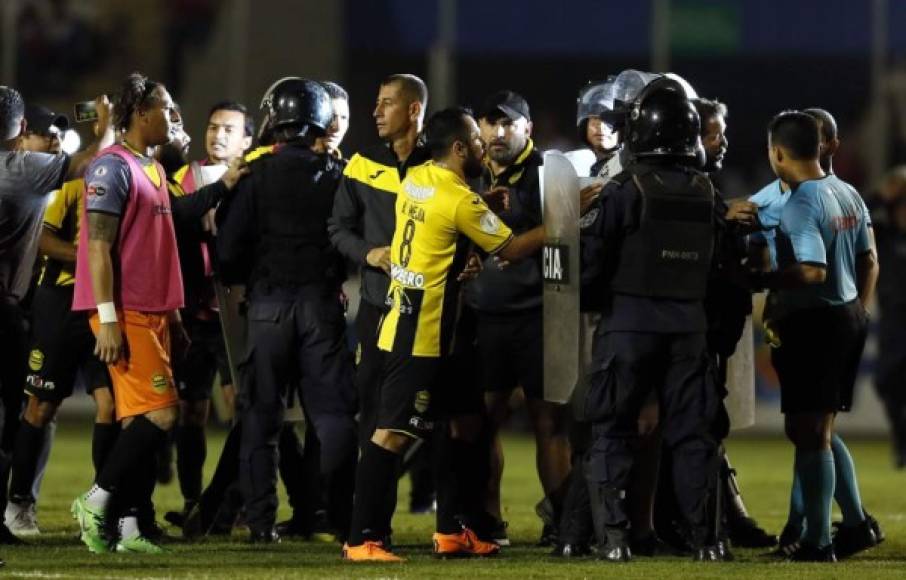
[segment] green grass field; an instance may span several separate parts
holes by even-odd
[[[410,516],[406,511],[406,483],[400,489],[400,511],[394,523],[399,552],[411,559],[402,565],[355,565],[342,562],[338,545],[287,541],[275,547],[252,547],[239,534],[230,541],[209,541],[187,544],[176,538],[166,544],[167,554],[155,556],[92,555],[75,537],[77,527],[69,517],[69,505],[74,496],[90,485],[90,423],[85,423],[61,425],[39,505],[39,521],[44,534],[23,547],[3,547],[0,553],[7,562],[0,576],[14,578],[256,578],[447,578],[676,578],[691,579],[722,578],[767,580],[775,578],[868,580],[874,578],[906,578],[906,474],[891,470],[887,445],[879,441],[851,441],[866,505],[878,518],[888,534],[888,542],[868,553],[839,565],[796,565],[765,560],[757,551],[735,550],[739,561],[726,564],[695,564],[683,558],[639,559],[628,565],[603,564],[593,560],[561,561],[547,557],[547,549],[534,547],[541,526],[532,509],[541,494],[534,472],[533,445],[527,438],[511,437],[506,442],[507,465],[503,491],[506,517],[514,545],[497,558],[471,561],[435,561],[430,554],[431,516]],[[781,440],[753,439],[730,439],[730,457],[739,470],[745,496],[754,515],[770,529],[777,531],[784,522],[791,470],[791,449]],[[182,507],[177,484],[159,487],[156,496],[158,513]],[[210,442],[208,468],[212,469],[222,442],[222,433],[215,434]]]

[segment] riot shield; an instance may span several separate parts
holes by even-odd
[[[543,303],[544,399],[552,402],[567,403],[579,377],[581,355],[579,345],[579,179],[575,168],[566,155],[558,151],[545,152],[541,174],[545,244],[543,248]]]
[[[725,403],[730,419],[731,429],[736,430],[752,426],[755,422],[755,391],[754,368],[754,334],[751,314],[747,318],[743,331],[742,336],[737,345],[735,353],[729,358],[727,370],[727,386],[728,394]]]
[[[244,301],[244,287],[240,286],[230,287],[224,285],[221,280],[213,240],[209,240],[208,246],[213,268],[213,285],[218,305],[219,315],[223,332],[228,363],[230,368],[232,384],[238,389],[239,379],[237,372],[237,364],[245,349],[246,339],[246,329],[245,318],[241,311],[241,306]],[[218,180],[227,169],[224,165],[204,166],[194,162],[190,166],[197,189]],[[208,231],[213,234],[213,227],[207,226]],[[208,223],[213,224],[211,219]]]

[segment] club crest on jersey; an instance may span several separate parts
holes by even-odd
[[[487,211],[480,217],[480,224],[481,230],[487,234],[494,234],[498,232],[500,227],[500,222],[498,217],[492,211]]]
[[[37,349],[33,349],[29,355],[29,367],[31,370],[36,372],[41,370],[43,367],[45,356],[43,352]]]
[[[426,412],[430,404],[430,392],[426,390],[421,390],[416,393],[414,403],[414,408],[420,413]]]
[[[169,381],[165,375],[160,373],[152,375],[151,384],[154,390],[160,393],[164,393],[169,386]]]
[[[103,166],[99,166],[94,172],[94,175],[98,177],[103,177],[107,172],[107,168]]]

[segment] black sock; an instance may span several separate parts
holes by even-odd
[[[12,468],[9,492],[11,501],[22,502],[34,502],[31,492],[37,469],[38,461],[46,433],[46,427],[36,427],[23,419],[17,432],[12,459]]]
[[[95,423],[93,432],[92,443],[92,458],[93,464],[97,478],[102,470],[120,432],[120,427],[119,423]]]
[[[176,435],[177,459],[177,470],[180,487],[185,502],[197,501],[201,494],[202,488],[202,477],[203,467],[206,457],[206,443],[204,427],[197,425],[184,425],[178,427]]]
[[[459,483],[457,479],[458,455],[455,442],[448,432],[448,427],[446,423],[440,423],[435,426],[436,431],[433,437],[435,468],[435,481],[437,502],[436,521],[436,532],[444,534],[451,534],[460,532],[463,528],[459,517],[462,512],[458,494]]]
[[[137,416],[120,434],[110,452],[107,460],[97,479],[97,485],[103,489],[110,491],[115,490],[124,482],[127,474],[150,462],[151,455],[156,453],[166,437],[166,432],[155,425],[144,416]]]
[[[395,490],[397,485],[397,472],[400,456],[369,441],[365,448],[357,469],[353,515],[349,538],[349,545],[361,545],[365,540],[381,540],[382,531],[389,528],[390,522],[380,521],[385,519],[384,503],[391,489]]]

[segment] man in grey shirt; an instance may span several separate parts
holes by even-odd
[[[49,194],[67,180],[79,177],[98,151],[113,144],[114,136],[110,122],[110,103],[105,95],[95,100],[98,113],[96,132],[99,139],[83,151],[73,155],[30,152],[22,150],[21,141],[26,134],[25,105],[20,94],[13,88],[0,85],[0,513],[5,509],[10,457],[18,421],[26,370],[27,344],[24,317],[20,302],[27,292],[32,275],[45,205]],[[0,524],[0,544],[20,543],[4,525]]]

